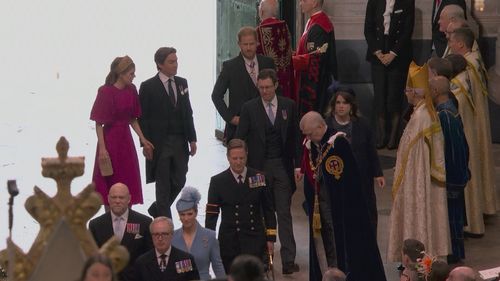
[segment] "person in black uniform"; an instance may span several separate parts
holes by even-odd
[[[367,4],[364,32],[368,46],[366,58],[371,64],[372,79],[374,90],[374,96],[375,112],[377,120],[377,148],[384,148],[395,149],[399,143],[398,129],[409,65],[413,57],[411,40],[413,31],[415,14],[415,0],[369,0]]]
[[[221,257],[227,274],[233,261],[240,254],[250,254],[262,259],[265,253],[273,253],[276,239],[276,219],[274,213],[271,191],[268,187],[264,174],[256,170],[246,166],[247,154],[247,148],[245,142],[239,139],[232,139],[227,146],[227,157],[230,165],[228,169],[212,177],[210,182],[207,201],[205,227],[215,231],[220,210],[222,210],[222,219],[218,235]]]

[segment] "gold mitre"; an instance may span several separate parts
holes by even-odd
[[[407,87],[419,89],[423,91],[425,103],[428,111],[433,121],[437,120],[437,117],[429,89],[429,72],[427,64],[421,65],[423,66],[418,66],[413,60],[409,67],[407,83]]]
[[[422,89],[424,93],[425,97],[429,96],[429,91],[428,93],[429,85],[429,76],[427,64],[425,64],[422,66],[417,65],[414,61],[412,61],[409,67],[407,82],[407,87],[412,88]]]

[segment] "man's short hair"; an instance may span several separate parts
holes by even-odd
[[[169,218],[164,216],[161,216],[154,218],[152,222],[150,224],[149,229],[152,234],[152,229],[154,225],[155,224],[161,222],[165,222],[169,225],[170,231],[172,231],[174,230],[174,226],[172,220]]]
[[[251,255],[240,255],[234,259],[229,271],[229,275],[233,278],[234,281],[252,281],[263,280],[264,276],[264,266],[262,262],[256,257]]]
[[[472,49],[474,43],[475,37],[473,31],[469,28],[458,28],[453,32],[451,36],[454,36],[455,39],[459,41],[464,43],[465,47],[468,49]]]
[[[429,280],[432,281],[445,281],[450,273],[450,269],[447,263],[443,261],[439,260],[435,260],[437,261],[432,262],[430,275],[429,276]]]
[[[250,26],[245,26],[239,29],[237,36],[238,38],[238,42],[241,42],[242,37],[249,35],[253,35],[256,41],[257,39],[257,33],[255,28]]]
[[[156,52],[154,56],[154,60],[157,66],[158,71],[159,69],[158,65],[161,64],[163,64],[165,60],[170,54],[175,53],[176,53],[176,49],[172,47],[160,47]]]
[[[424,244],[418,240],[414,239],[405,239],[403,243],[403,254],[407,255],[411,260],[412,262],[416,262],[418,258],[423,258],[424,254],[425,248]]]
[[[447,60],[443,58],[435,57],[433,57],[429,59],[427,63],[429,68],[433,70],[439,76],[443,76],[449,79],[451,79],[453,68],[450,61]]]
[[[257,80],[260,80],[271,79],[274,85],[275,84],[279,81],[278,80],[277,75],[275,70],[271,69],[264,69],[260,71],[257,77]]]
[[[462,55],[456,54],[451,54],[445,57],[445,59],[449,61],[451,61],[450,62],[452,66],[452,78],[454,77],[465,70],[466,70],[467,65],[467,61]]]
[[[248,153],[247,146],[244,140],[239,139],[235,138],[236,139],[231,139],[227,144],[227,155],[229,155],[230,151],[233,149],[243,148]]]

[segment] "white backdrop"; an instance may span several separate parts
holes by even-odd
[[[156,73],[153,55],[159,46],[173,46],[178,50],[179,66],[178,75],[188,79],[199,143],[199,154],[191,160],[187,183],[205,189],[210,178],[194,176],[198,169],[206,169],[208,174],[219,169],[206,160],[217,156],[216,152],[221,150],[213,141],[214,111],[210,97],[215,77],[216,1],[197,0],[167,1],[96,0],[78,1],[55,0],[47,1],[20,1],[0,0],[0,112],[0,249],[4,249],[8,233],[6,180],[16,178],[21,194],[15,198],[14,242],[27,252],[38,231],[38,224],[24,210],[24,200],[32,194],[35,184],[51,196],[55,194],[55,181],[41,177],[40,157],[56,157],[55,145],[60,136],[65,136],[70,143],[69,155],[86,157],[85,175],[73,181],[73,194],[77,193],[91,181],[96,141],[94,125],[88,118],[98,87],[103,84],[111,62],[117,56],[129,55],[136,63],[136,86]],[[154,199],[154,186],[143,184],[145,202],[148,206]],[[141,152],[138,148],[142,177],[144,182],[144,163]],[[141,211],[148,209],[145,205],[135,208]],[[202,192],[205,201],[206,193]]]

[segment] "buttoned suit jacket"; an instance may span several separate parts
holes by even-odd
[[[174,110],[174,107],[166,90],[158,74],[142,83],[139,90],[139,97],[142,111],[142,115],[139,120],[140,125],[145,138],[149,140],[155,147],[152,160],[146,160],[146,182],[150,183],[155,181],[155,172],[159,157],[161,155],[162,145],[169,133],[166,124],[167,116],[169,110]],[[197,138],[193,118],[193,112],[190,101],[187,80],[178,76],[174,76],[177,93],[176,107],[178,108],[181,115],[186,144],[184,153],[189,154],[189,150],[188,146],[189,142],[196,142]]]
[[[248,166],[255,168],[262,171],[266,157],[266,124],[270,124],[266,109],[260,96],[249,101],[243,105],[240,118],[240,122],[237,128],[236,137],[246,141],[248,148]],[[295,182],[293,173],[294,167],[300,167],[301,157],[301,148],[300,139],[301,135],[299,127],[298,114],[295,102],[287,97],[277,96],[277,107],[274,126],[279,129],[281,137],[282,156],[287,172],[291,178],[291,182],[293,186]]]
[[[412,46],[412,38],[415,16],[415,0],[395,0],[393,11],[391,15],[388,43],[388,51],[392,51],[397,55],[390,65],[399,68],[406,72],[409,64],[413,57]],[[378,49],[384,51],[384,20],[383,15],[386,8],[386,0],[368,0],[366,12],[364,32],[368,47],[366,57],[367,60],[373,63],[381,63],[374,54]]]
[[[436,0],[433,1],[432,18],[432,42],[431,47],[433,43],[437,56],[441,58],[446,49],[447,45],[447,41],[446,36],[443,32],[439,31],[439,21],[440,15],[442,11],[445,6],[453,4],[461,6],[464,11],[465,16],[466,6],[465,0],[441,0],[441,3],[438,9],[436,11]]]
[[[226,123],[225,132],[227,140],[232,139],[236,130],[236,126],[230,124],[233,117],[240,115],[241,108],[245,102],[253,98],[257,97],[259,93],[257,88],[249,74],[246,68],[243,56],[240,53],[238,56],[227,61],[223,62],[221,71],[214,86],[211,98],[217,110]],[[257,58],[259,71],[266,69],[275,69],[274,61],[268,57],[256,54]],[[227,106],[223,98],[227,90],[229,103]]]
[[[152,219],[129,208],[127,223],[139,224],[138,234],[134,234],[126,229],[120,244],[126,247],[130,255],[129,264],[119,273],[120,280],[126,281],[130,281],[134,280],[134,263],[137,258],[149,250],[153,248],[153,245],[149,228]],[[99,248],[108,241],[114,234],[111,212],[106,212],[105,214],[93,219],[89,223],[89,229],[93,236]]]
[[[222,217],[218,237],[220,244],[221,256],[235,256],[241,254],[252,254],[260,257],[264,252],[265,241],[276,241],[276,234],[268,234],[266,239],[266,228],[276,230],[276,221],[274,210],[272,195],[269,186],[250,188],[248,178],[260,174],[260,172],[247,166],[247,172],[244,185],[238,183],[229,168],[211,178],[209,188],[207,205],[217,206],[217,210],[222,209]],[[208,206],[205,221],[205,227],[215,231],[219,213],[210,213]]]
[[[199,280],[199,275],[195,261],[192,255],[191,255],[172,246],[166,267],[165,272],[161,272],[155,250],[151,249],[136,260],[135,265],[138,274],[137,275],[136,281],[182,281]],[[191,271],[178,273],[178,269],[176,267],[176,262],[190,259],[193,268]]]

